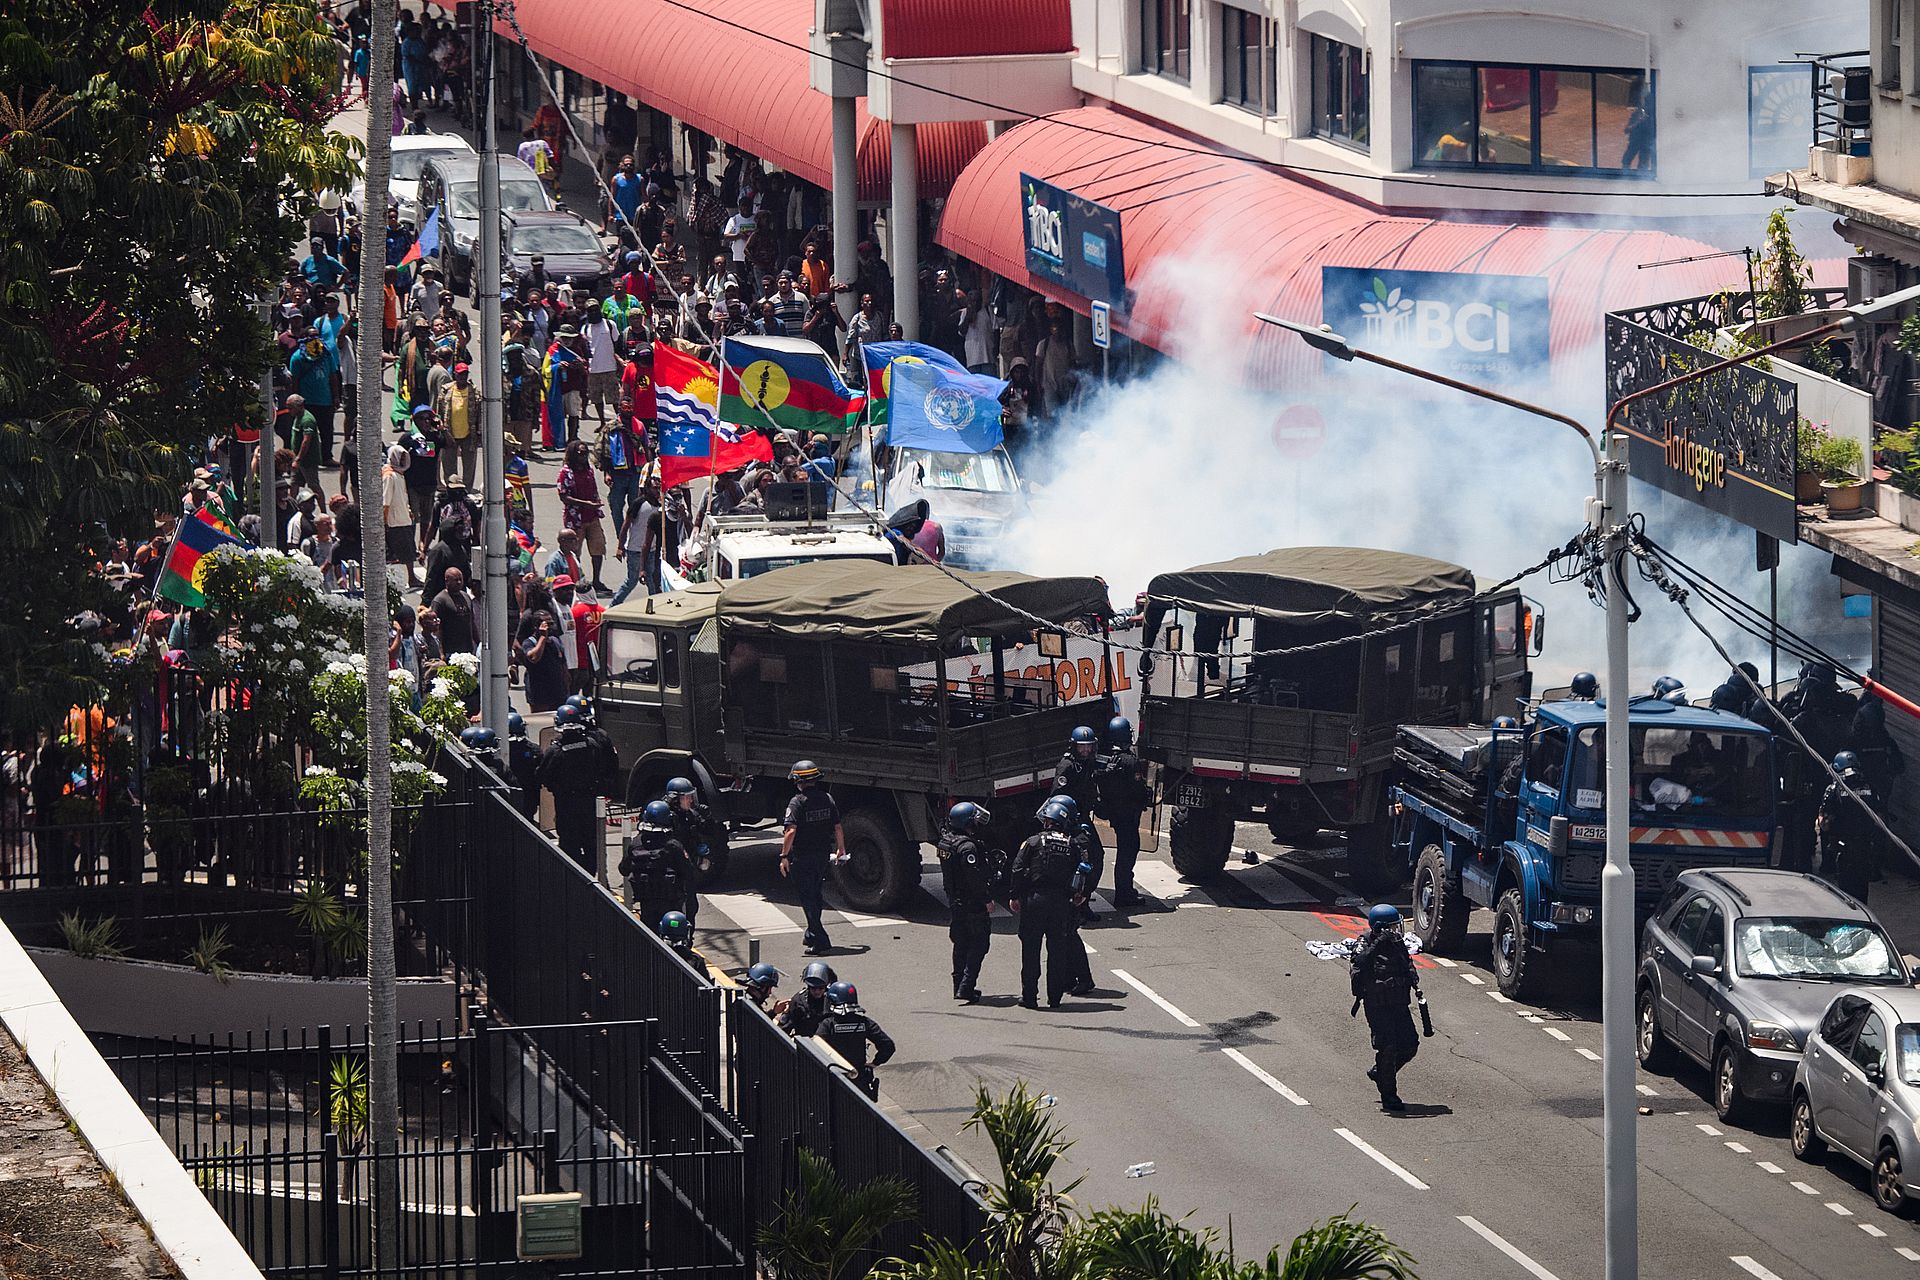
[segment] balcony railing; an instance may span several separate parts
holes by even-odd
[[[1807,60],[1810,71],[1813,112],[1813,145],[1842,155],[1871,156],[1871,107],[1872,71],[1867,50],[1809,56]]]

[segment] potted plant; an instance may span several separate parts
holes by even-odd
[[[1876,487],[1876,506],[1880,515],[1910,530],[1920,531],[1920,425],[1906,430],[1885,432],[1879,437],[1878,448],[1879,461],[1889,474],[1886,482]]]
[[[1864,466],[1864,454],[1858,442],[1852,438],[1823,434],[1812,457],[1812,461],[1821,478],[1821,491],[1830,516],[1858,513],[1862,508],[1866,481],[1860,477]],[[1802,454],[1802,466],[1807,465],[1807,456]]]
[[[1822,497],[1821,485],[1823,477],[1817,460],[1826,442],[1833,438],[1824,430],[1803,417],[1797,423],[1797,467],[1795,477],[1795,499],[1799,504],[1820,501]]]

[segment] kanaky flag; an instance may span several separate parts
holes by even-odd
[[[726,337],[722,350],[719,415],[723,422],[761,430],[777,429],[842,434],[865,408],[865,396],[847,387],[819,349],[799,349],[782,339]]]
[[[174,541],[156,586],[157,594],[184,606],[197,608],[205,605],[206,599],[199,584],[199,568],[205,555],[224,545],[242,546],[240,539],[228,535],[209,522],[198,519],[183,519],[178,522]]]
[[[430,212],[415,241],[398,265],[403,266],[438,253],[440,233],[438,219],[438,207]]]
[[[713,365],[656,342],[653,375],[656,397],[656,417],[660,442],[660,468],[662,488],[672,488],[693,479],[743,466],[750,461],[772,461],[771,441],[756,430],[745,432],[736,440],[719,435],[719,377]]]

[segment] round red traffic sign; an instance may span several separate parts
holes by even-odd
[[[1282,409],[1271,426],[1271,438],[1276,449],[1285,457],[1298,460],[1310,457],[1317,453],[1323,444],[1325,429],[1323,416],[1316,407],[1306,404],[1294,404]]]

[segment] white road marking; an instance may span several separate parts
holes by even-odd
[[[1484,980],[1476,974],[1468,972],[1460,975],[1467,983],[1477,986],[1485,986]]]
[[[1816,1195],[1820,1194],[1817,1189],[1803,1182],[1795,1181],[1790,1184],[1797,1190],[1808,1195]]]
[[[1319,895],[1306,889],[1270,862],[1262,862],[1254,866],[1230,866],[1229,871],[1233,879],[1260,898],[1275,906],[1319,902]]]
[[[1538,1014],[1528,1011],[1520,1015],[1527,1021],[1534,1024],[1543,1024],[1545,1020]]]
[[[1379,1151],[1350,1130],[1345,1128],[1336,1128],[1334,1132],[1386,1169],[1415,1189],[1422,1190],[1430,1189],[1429,1185]]]
[[[1583,1046],[1575,1046],[1575,1051],[1588,1060],[1593,1061],[1601,1061],[1601,1055]]]
[[[903,922],[899,916],[885,916],[868,914],[844,906],[837,893],[831,893],[826,896],[826,903],[850,924],[857,928],[867,928],[892,925],[897,926]]]
[[[1775,1163],[1768,1161],[1756,1161],[1757,1166],[1767,1173],[1776,1175],[1783,1174],[1784,1170]]]
[[[1452,968],[1457,967],[1457,963],[1450,959],[1436,955],[1431,957],[1438,966],[1445,968]]]
[[[1728,1140],[1723,1144],[1729,1149],[1740,1154],[1751,1154],[1751,1149],[1743,1144],[1736,1141]]]
[[[780,906],[752,893],[731,892],[727,893],[701,893],[704,905],[717,909],[752,937],[804,932],[804,925],[790,918]]]
[[[1920,1262],[1920,1253],[1908,1247],[1896,1247],[1896,1253],[1907,1260],[1915,1262]]]
[[[921,879],[921,887],[943,907],[951,907],[950,899],[945,890],[941,873],[936,870],[931,872],[923,872]]]
[[[1826,1202],[1824,1206],[1837,1215],[1849,1217],[1853,1215],[1853,1211],[1842,1203],[1838,1202]]]
[[[1174,868],[1169,864],[1157,861],[1142,860],[1136,864],[1134,875],[1137,887],[1163,902],[1179,908],[1213,907],[1219,904],[1197,886],[1183,882]]]
[[[1499,992],[1494,990],[1489,990],[1486,994],[1496,1002],[1504,1004],[1510,1004],[1514,1003],[1510,998]]]
[[[1710,1124],[1702,1123],[1698,1123],[1695,1127],[1704,1134],[1717,1137],[1722,1136],[1723,1131]]]
[[[1297,1093],[1259,1066],[1237,1049],[1230,1047],[1224,1050],[1225,1056],[1239,1064],[1264,1084],[1297,1106],[1309,1106],[1309,1101]]]
[[[1460,1215],[1458,1220],[1501,1252],[1517,1263],[1538,1280],[1560,1280],[1554,1274],[1472,1216]]]
[[[1565,1042],[1571,1042],[1572,1037],[1558,1028],[1549,1026],[1544,1028],[1547,1034],[1560,1041]]]
[[[1642,1096],[1657,1096],[1657,1091],[1653,1088],[1644,1084],[1637,1084],[1636,1089]]]
[[[1884,1230],[1871,1223],[1864,1222],[1856,1224],[1860,1229],[1871,1237],[1876,1238],[1883,1238],[1887,1234]]]
[[[1779,1276],[1750,1257],[1744,1256],[1732,1256],[1730,1261],[1759,1280],[1782,1280]]]
[[[1198,1028],[1200,1024],[1143,983],[1124,970],[1116,969],[1112,971],[1116,977],[1138,991],[1174,1018],[1179,1023],[1190,1028]]]

